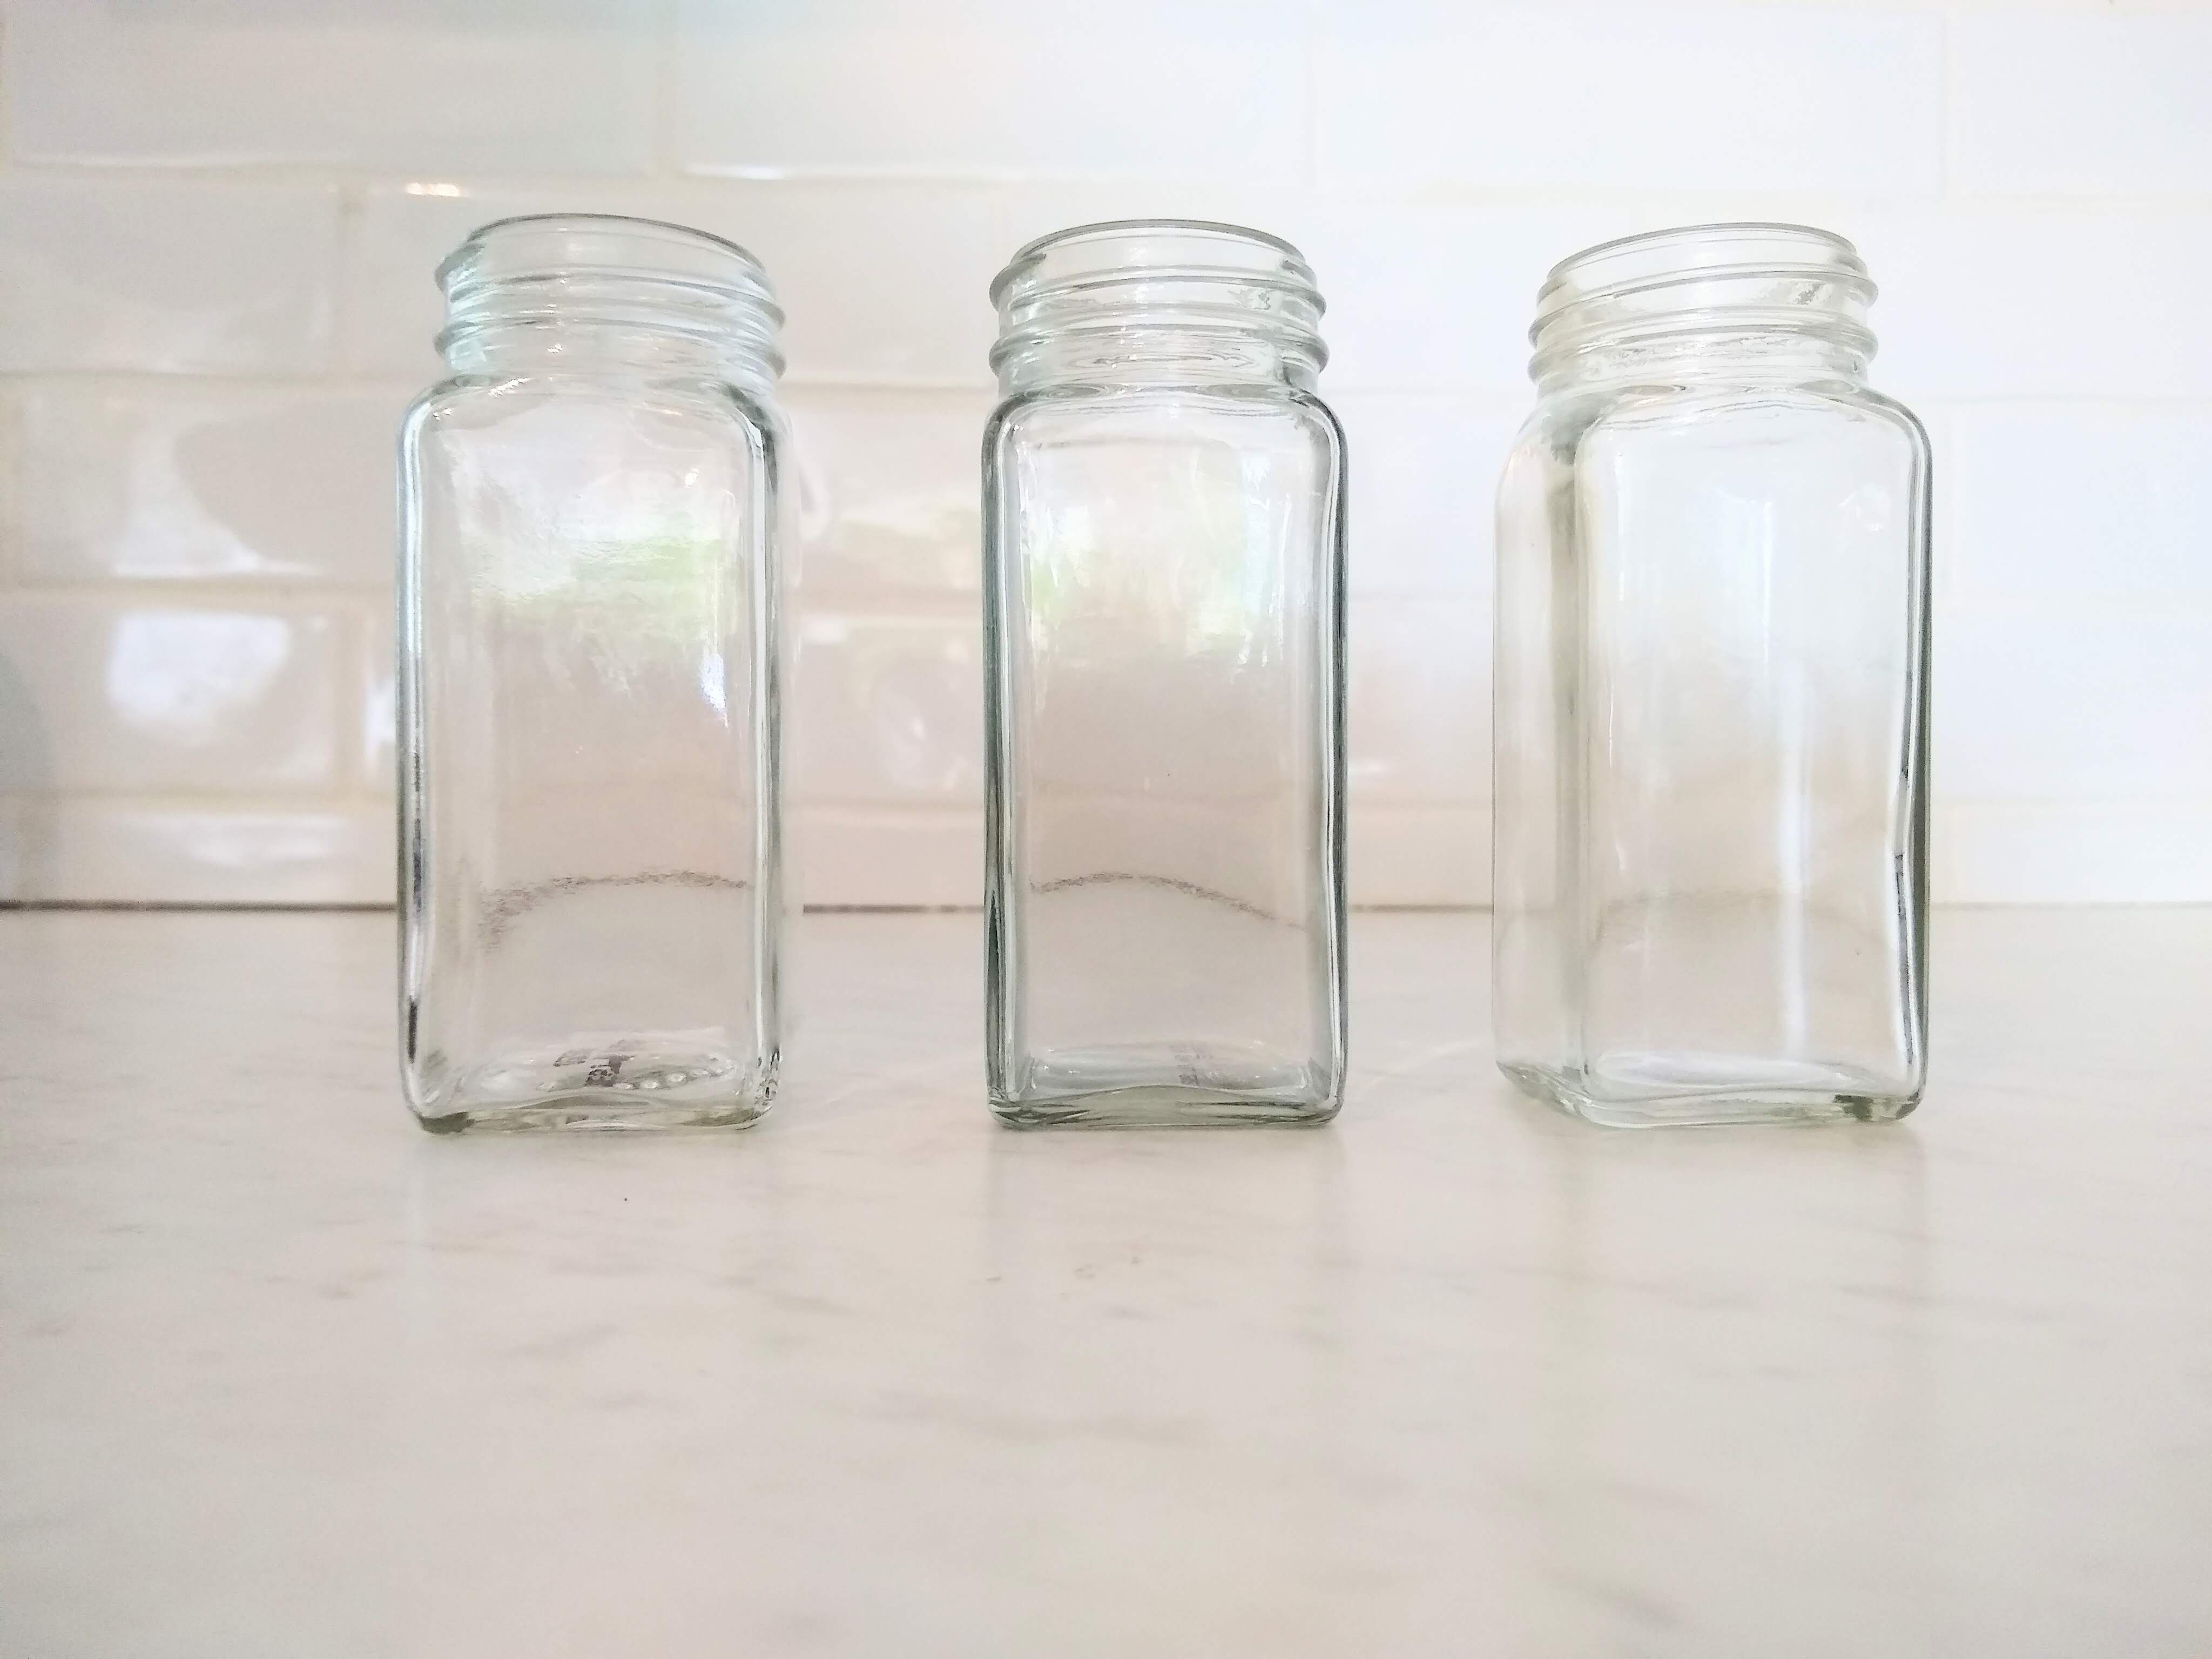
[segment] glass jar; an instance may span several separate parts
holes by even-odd
[[[1498,506],[1496,598],[1494,1018],[1500,1066],[1522,1088],[1590,1120],[1617,1126],[1904,1115],[1920,1098],[1925,1071],[1929,447],[1917,419],[1866,386],[1873,283],[1849,242],[1816,228],[1747,223],[1669,230],[1606,244],[1562,262],[1542,289],[1533,335],[1539,403],[1505,465]]]
[[[510,219],[478,229],[439,270],[448,310],[440,342],[452,374],[415,404],[403,426],[399,696],[403,1066],[408,1100],[427,1127],[617,1127],[750,1122],[766,1109],[776,1088],[782,891],[779,808],[779,477],[787,443],[775,396],[781,316],[759,264],[738,246],[685,228],[605,216]]]
[[[1322,305],[1307,264],[1287,243],[1227,225],[1162,221],[1092,225],[1044,237],[1021,250],[993,286],[1001,327],[993,356],[1004,394],[984,441],[988,750],[988,1072],[994,1109],[1016,1125],[1279,1123],[1326,1121],[1340,1107],[1344,1064],[1343,434],[1313,388],[1326,354],[1316,331]]]

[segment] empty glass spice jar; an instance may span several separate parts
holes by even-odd
[[[1903,1115],[1920,1099],[1925,1071],[1929,450],[1918,422],[1866,385],[1873,283],[1849,242],[1816,228],[1743,223],[1670,230],[1602,245],[1559,264],[1541,290],[1533,335],[1539,404],[1507,461],[1498,505],[1495,659],[1495,1025],[1500,1065],[1524,1089],[1594,1121],[1617,1126]]]
[[[615,216],[562,216],[507,220],[478,229],[441,268],[447,317],[440,341],[452,374],[416,404],[404,423],[399,686],[403,1070],[410,1104],[429,1128],[745,1124],[765,1109],[776,1087],[781,906],[778,770],[780,474],[787,446],[775,396],[781,316],[759,264],[740,247],[695,230]]]
[[[1227,225],[1162,221],[1094,225],[1046,236],[1020,250],[993,287],[1001,327],[993,357],[1004,395],[984,443],[988,757],[988,1073],[994,1109],[1012,1124],[1279,1123],[1327,1120],[1339,1109],[1344,1068],[1343,436],[1313,388],[1325,359],[1313,273],[1287,243]]]

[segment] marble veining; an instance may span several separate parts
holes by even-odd
[[[1220,1655],[2174,1656],[2212,1650],[2212,1115],[2200,1083],[2212,910],[1942,911],[1935,926],[1933,1079],[1923,1111],[1899,1126],[1609,1133],[1518,1100],[1493,1072],[1486,1032],[1487,918],[1475,914],[1355,917],[1352,1085],[1341,1118],[1312,1131],[1060,1134],[1002,1130],[985,1109],[980,1059],[981,921],[972,915],[809,917],[799,940],[799,1024],[776,1109],[756,1129],[651,1138],[431,1138],[409,1121],[396,1086],[388,915],[0,913],[0,1655]]]

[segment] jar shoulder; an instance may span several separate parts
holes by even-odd
[[[455,376],[436,383],[422,393],[404,414],[400,428],[402,447],[416,448],[434,434],[455,438],[560,427],[583,428],[615,421],[641,421],[663,432],[684,432],[702,439],[727,438],[750,450],[776,451],[788,444],[788,422],[779,404],[743,386],[723,381],[696,379],[629,380],[585,375],[535,375],[504,378]]]
[[[1057,386],[1008,396],[994,409],[986,426],[985,456],[1010,450],[1104,441],[1176,441],[1243,444],[1273,449],[1292,443],[1314,449],[1332,465],[1341,466],[1347,445],[1341,422],[1324,400],[1315,393],[1293,387],[1270,388],[1173,386],[1132,391]]]
[[[1875,444],[1918,468],[1927,467],[1931,450],[1925,428],[1906,404],[1865,386],[1838,382],[1784,385],[1621,386],[1561,393],[1539,400],[1516,434],[1507,458],[1506,478],[1572,464],[1595,445],[1607,447],[1644,439],[1719,443],[1743,441],[1815,444],[1830,441]]]

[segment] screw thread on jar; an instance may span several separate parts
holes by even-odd
[[[1808,227],[1775,223],[1724,223],[1672,228],[1617,240],[1578,252],[1554,266],[1539,294],[1529,374],[1540,386],[1583,379],[1610,380],[1655,363],[1693,368],[1699,360],[1738,366],[1759,361],[1825,368],[1855,378],[1862,375],[1877,345],[1865,315],[1877,291],[1854,246],[1840,235]]]
[[[446,323],[436,343],[456,374],[483,374],[520,368],[708,372],[765,393],[781,374],[781,312],[760,263],[738,245],[690,228],[612,215],[547,215],[499,220],[477,229],[437,270],[447,302]]]
[[[991,361],[1008,393],[1054,383],[1273,380],[1310,389],[1328,356],[1317,328],[1324,307],[1310,265],[1291,245],[1260,232],[1206,221],[1120,221],[1073,228],[1038,239],[1019,250],[991,286],[1000,328]]]

